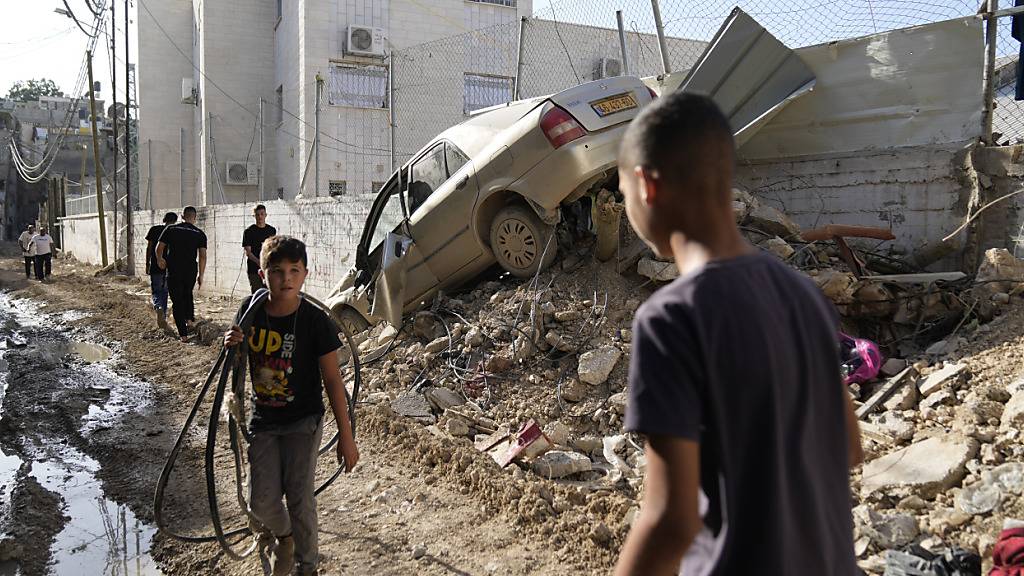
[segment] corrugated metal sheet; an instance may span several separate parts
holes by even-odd
[[[844,41],[798,49],[796,53],[807,63],[818,79],[814,90],[782,111],[739,150],[746,159],[762,159],[965,142],[981,136],[983,49],[982,21],[973,16]]]
[[[689,92],[705,94],[714,99],[729,119],[739,144],[745,142],[768,120],[797,98],[809,92],[814,84],[815,75],[804,61],[742,10],[736,7],[722,26],[701,57],[679,85],[679,89]]]

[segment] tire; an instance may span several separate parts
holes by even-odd
[[[337,320],[348,332],[350,336],[355,336],[367,330],[370,326],[368,321],[357,311],[353,308],[347,305],[339,305],[332,311]]]
[[[534,276],[539,270],[547,267],[554,261],[557,251],[557,243],[554,237],[554,227],[546,224],[529,208],[518,204],[512,204],[500,210],[491,224],[490,235],[490,245],[498,264],[504,269],[517,277],[526,278]],[[541,257],[546,247],[546,255],[541,263]]]

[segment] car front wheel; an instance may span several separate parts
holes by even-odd
[[[533,276],[537,271],[551,264],[554,260],[557,250],[553,227],[544,223],[530,208],[519,205],[510,205],[500,210],[491,225],[490,240],[492,250],[499,265],[507,271],[518,277],[524,278]]]

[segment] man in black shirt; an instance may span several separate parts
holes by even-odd
[[[850,397],[840,382],[836,311],[811,281],[748,244],[735,226],[731,205],[735,152],[731,125],[710,98],[678,92],[660,98],[634,119],[623,140],[619,161],[619,184],[625,196],[627,216],[639,235],[660,255],[674,257],[682,277],[655,293],[635,314],[625,430],[645,434],[646,475],[641,511],[622,549],[616,574],[772,575],[811,574],[852,576],[858,573],[854,554],[849,469],[861,461],[859,432]]]
[[[277,234],[276,228],[266,223],[266,207],[260,204],[255,207],[253,212],[255,224],[250,226],[244,231],[242,243],[246,258],[247,272],[252,294],[263,287],[264,283],[259,273],[261,249],[264,241]]]
[[[164,215],[162,225],[155,225],[150,228],[145,237],[147,244],[145,263],[145,269],[151,280],[151,290],[153,307],[156,313],[158,326],[165,331],[169,328],[166,322],[166,314],[168,297],[167,276],[167,271],[156,264],[156,248],[165,230],[177,221],[177,215],[173,212],[169,212]]]
[[[160,267],[167,270],[167,280],[169,296],[173,304],[172,310],[175,324],[182,341],[187,341],[190,328],[194,320],[193,289],[197,282],[201,290],[206,263],[207,238],[204,232],[195,226],[197,211],[193,206],[184,207],[182,215],[184,222],[167,228],[156,249],[157,262]]]

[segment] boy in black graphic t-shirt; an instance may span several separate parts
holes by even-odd
[[[248,358],[252,382],[253,414],[249,424],[253,437],[248,452],[250,467],[250,511],[277,541],[273,546],[273,575],[281,576],[295,572],[301,575],[317,574],[317,525],[314,479],[316,460],[322,433],[322,417],[325,411],[321,393],[325,387],[340,433],[337,454],[349,472],[357,464],[359,456],[350,425],[345,390],[339,371],[336,351],[340,346],[337,327],[323,312],[300,297],[300,290],[308,273],[305,246],[300,240],[286,236],[275,236],[264,243],[261,256],[261,274],[270,288],[270,296],[256,316],[249,334],[244,336],[237,324],[224,335],[225,346],[234,346],[248,338]],[[281,501],[287,495],[287,508]],[[249,308],[247,299],[241,309]]]

